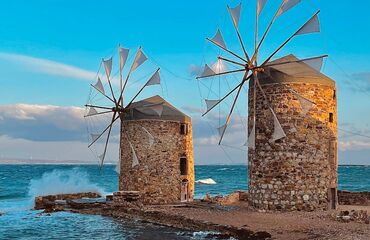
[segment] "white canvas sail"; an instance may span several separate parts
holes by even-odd
[[[120,59],[120,70],[122,71],[126,63],[129,53],[129,49],[124,48],[120,47],[119,49]]]
[[[93,116],[99,113],[97,111],[94,107],[90,107],[88,112],[86,116],[88,117],[89,116]]]
[[[318,16],[316,13],[303,27],[302,25],[301,29],[294,35],[300,35],[307,34],[311,33],[320,32],[320,26]]]
[[[259,16],[263,9],[267,1],[268,0],[257,0],[257,15]]]
[[[148,137],[148,143],[150,147],[154,144],[154,138],[152,134],[144,127],[142,127],[142,128],[147,135]]]
[[[99,139],[100,134],[90,134],[91,140],[91,142],[93,142],[97,141],[98,137]]]
[[[278,140],[286,137],[286,135],[275,113],[271,107],[270,110],[272,112],[274,123],[274,130],[271,141],[276,141]]]
[[[131,67],[130,72],[133,72],[134,71],[148,59],[142,51],[142,50],[140,47],[137,52],[133,63]]]
[[[148,86],[160,84],[160,76],[159,71],[156,71],[148,81],[145,86]]]
[[[120,174],[121,161],[121,157],[120,156],[119,159],[116,165],[115,170],[117,174]],[[121,156],[121,152],[120,155]]]
[[[284,0],[284,2],[282,6],[281,7],[278,12],[277,17],[281,15],[289,10],[295,6],[302,1],[300,0]]]
[[[205,99],[205,102],[207,107],[207,111],[211,110],[212,108],[220,102],[220,100],[213,100]]]
[[[129,140],[129,144],[132,152],[132,167],[134,167],[140,164],[139,163],[139,162],[135,151],[130,141]]]
[[[106,60],[103,59],[104,68],[106,73],[107,78],[109,81],[112,69],[112,57]]]
[[[99,78],[98,76],[97,83],[93,85],[94,88],[103,94],[105,94],[105,91],[102,83],[100,79],[100,76]]]
[[[319,72],[321,72],[321,71],[323,64],[324,57],[322,57],[320,58],[312,59],[303,61],[304,63],[308,65],[312,68]]]
[[[228,7],[228,10],[230,14],[234,25],[237,30],[238,28],[240,19],[241,11],[241,2],[240,4],[233,8]]]
[[[220,59],[218,59],[212,66],[211,68],[214,73],[218,74],[224,72],[228,71],[227,70],[227,68],[223,61]]]
[[[226,45],[219,29],[218,29],[214,37],[211,39],[210,40],[220,46],[226,49]]]
[[[256,149],[255,148],[255,140],[256,134],[255,136],[256,130],[256,126],[255,126],[256,124],[254,120],[253,127],[250,134],[248,138],[248,148],[252,150]]]
[[[203,71],[200,76],[201,77],[207,77],[214,76],[216,73],[212,70],[213,69],[209,67],[208,64],[205,64]]]
[[[305,115],[311,110],[314,104],[314,103],[310,101],[298,94],[297,93],[297,97],[300,103],[302,110],[302,114]]]

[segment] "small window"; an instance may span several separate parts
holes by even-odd
[[[180,128],[180,134],[183,135],[187,135],[188,132],[187,125],[186,123],[181,123]]]
[[[337,99],[336,98],[336,90],[333,90],[333,100]]]
[[[334,119],[333,113],[329,113],[329,122],[332,123],[333,123]]]
[[[187,175],[188,173],[187,162],[187,158],[185,157],[181,157],[180,160],[180,174],[183,175]]]

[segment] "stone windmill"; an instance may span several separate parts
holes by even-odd
[[[159,70],[158,68],[149,79],[140,89],[128,103],[124,103],[124,92],[127,91],[128,86],[127,84],[130,78],[131,74],[145,62],[147,58],[143,52],[141,46],[137,51],[133,61],[125,79],[123,82],[123,71],[129,55],[130,50],[119,46],[119,82],[120,87],[118,92],[114,90],[114,86],[112,83],[112,57],[106,60],[102,59],[102,63],[100,66],[104,65],[105,75],[99,76],[100,68],[97,75],[97,82],[91,85],[92,89],[91,91],[94,97],[90,97],[88,104],[86,104],[86,112],[85,119],[87,120],[90,137],[90,143],[88,147],[90,148],[102,141],[101,146],[103,146],[102,152],[98,153],[98,157],[102,166],[106,157],[109,143],[111,138],[113,125],[115,124],[118,119],[123,119],[125,115],[129,114],[132,105],[134,101],[145,88],[154,85],[160,84],[160,79]],[[141,106],[141,110],[148,112],[149,115],[161,115],[163,108],[162,103],[145,106]],[[132,154],[132,168],[139,164],[139,161],[134,147],[130,141],[130,136],[128,134],[121,136],[122,131],[120,134],[120,139],[126,138]],[[150,145],[153,145],[154,139],[150,132],[146,129],[142,127],[141,131],[146,134]],[[104,126],[104,129],[99,132],[96,129],[97,121],[100,126]],[[101,79],[103,78],[108,86],[104,87],[102,80]],[[103,99],[103,103],[100,102]]]
[[[113,195],[113,201],[121,202],[124,198],[133,196],[146,204],[160,204],[192,201],[194,193],[194,167],[191,118],[174,107],[158,95],[138,101],[134,101],[147,86],[160,84],[159,68],[154,72],[136,94],[126,104],[123,97],[126,89],[136,82],[128,84],[129,76],[148,59],[139,47],[124,82],[122,78],[122,73],[130,50],[119,47],[119,74],[120,88],[117,96],[112,83],[112,58],[102,61],[106,74],[101,77],[97,76],[97,81],[92,87],[93,99],[104,101],[99,104],[90,101],[86,106],[86,116],[91,137],[89,147],[103,147],[97,155],[102,166],[106,157],[109,141],[117,135],[112,130],[115,123],[120,123],[118,136],[119,140],[119,162],[115,170],[119,173],[119,191]],[[100,132],[95,131],[96,126],[103,126]],[[107,87],[103,87],[102,78],[106,80]]]
[[[207,110],[204,115],[213,109],[234,93],[236,93],[228,115],[225,124],[219,127],[220,138],[219,145],[230,123],[232,114],[244,85],[249,81],[248,102],[248,144],[249,200],[250,204],[260,209],[311,210],[318,208],[335,208],[336,204],[337,172],[337,153],[336,96],[335,82],[327,77],[320,73],[323,61],[326,55],[304,59],[298,59],[292,55],[273,61],[274,56],[295,37],[320,31],[318,11],[265,59],[261,62],[258,58],[261,47],[275,21],[285,13],[300,3],[300,0],[283,0],[260,39],[258,29],[259,16],[268,0],[257,0],[255,32],[255,45],[253,55],[248,54],[239,30],[239,25],[241,14],[241,4],[228,10],[242,50],[242,55],[238,54],[228,48],[219,29],[214,37],[207,40],[230,56],[228,57],[218,57],[219,61],[226,62],[237,67],[234,71],[218,71],[206,64],[202,73],[197,79],[209,78],[242,72],[243,76],[238,85],[220,99],[205,99]]]

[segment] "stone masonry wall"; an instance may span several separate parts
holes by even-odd
[[[288,84],[271,84],[262,86],[287,136],[286,138],[279,140],[274,143],[270,142],[273,131],[273,118],[261,93],[257,89],[256,114],[256,150],[248,150],[249,170],[249,203],[259,209],[303,210],[326,209],[328,205],[330,188],[337,188],[337,112],[335,86],[329,86],[317,84],[297,83]],[[304,116],[300,103],[295,94],[289,91],[288,87],[293,89],[302,96],[316,103],[308,113]],[[253,126],[253,87],[249,91],[249,134]],[[333,122],[329,122],[329,113],[333,114]]]
[[[194,163],[193,154],[192,131],[191,123],[187,123],[188,131],[186,135],[180,135],[180,122],[159,120],[134,120],[132,121],[123,121],[121,127],[122,134],[121,145],[121,171],[119,179],[119,187],[120,191],[140,191],[143,202],[147,204],[163,204],[180,202],[181,184],[182,180],[188,179],[188,195],[192,200],[194,193]],[[187,156],[187,163],[188,173],[185,177],[180,175],[180,157]],[[139,162],[138,166],[132,167],[132,153],[128,142],[128,138],[136,152]],[[155,140],[154,144],[150,148],[147,133],[141,128],[143,127],[148,130],[153,136]]]

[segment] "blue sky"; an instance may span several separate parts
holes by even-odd
[[[197,123],[202,124],[198,114],[194,109],[202,107],[198,85],[189,69],[214,61],[219,51],[205,42],[205,37],[211,37],[218,27],[222,30],[229,48],[239,50],[227,11],[226,5],[235,6],[239,1],[192,0],[184,1],[40,1],[23,1],[15,0],[0,2],[0,107],[9,111],[8,117],[23,111],[35,111],[29,105],[26,109],[11,110],[14,104],[45,105],[61,106],[67,113],[70,106],[80,107],[84,105],[88,96],[89,88],[102,57],[108,57],[115,53],[118,42],[134,51],[140,44],[151,61],[134,78],[141,78],[147,75],[157,67],[161,67],[164,84],[164,97],[181,109],[192,115]],[[318,9],[321,9],[320,18],[322,33],[304,36],[295,39],[280,52],[277,57],[292,53],[300,57],[308,57],[328,53],[330,57],[325,63],[323,72],[338,82],[338,95],[339,128],[370,135],[369,121],[370,117],[370,44],[369,17],[370,2],[366,0],[356,1],[355,7],[352,1],[303,0],[300,4],[279,18],[270,32],[261,52],[262,58],[276,48],[281,42]],[[1,154],[5,157],[21,157],[26,158],[30,155],[48,159],[48,154],[40,153],[43,144],[66,144],[76,141],[76,133],[69,139],[29,138],[19,135],[13,135],[6,129],[7,125],[1,124],[0,131],[4,147],[0,147]],[[349,134],[342,134],[340,139],[341,143],[340,159],[341,163],[370,163],[370,139]],[[220,157],[220,147],[200,143],[195,146],[198,163],[217,162],[244,162],[244,153],[237,150],[226,150],[229,157]],[[243,1],[243,9],[240,28],[246,43],[251,51],[253,35],[255,0]],[[262,31],[280,2],[269,0],[260,17],[260,27]],[[84,142],[69,156],[62,156],[57,150],[49,154],[69,158],[90,158],[80,148],[87,146]],[[195,132],[195,138],[215,137],[210,129],[209,132]],[[25,150],[20,154],[18,148],[11,146],[21,140]],[[144,93],[143,97],[156,93],[163,93],[158,88]],[[245,116],[246,103],[240,102],[241,115]],[[50,120],[50,114],[40,116],[39,122]],[[45,132],[56,124],[43,124]],[[18,127],[28,126],[23,120]],[[38,133],[29,131],[29,135]],[[217,150],[215,156],[210,155]],[[54,134],[61,134],[59,130]],[[206,158],[213,158],[209,162]]]

